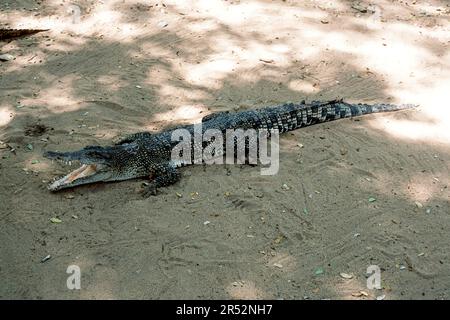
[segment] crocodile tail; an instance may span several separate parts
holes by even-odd
[[[262,109],[263,111],[258,114],[258,128],[277,129],[281,132],[287,132],[302,127],[343,118],[349,118],[374,113],[395,111],[414,108],[417,105],[411,105],[375,104],[371,105],[367,104],[353,104],[347,103],[342,100],[334,100],[326,102],[320,102],[314,101],[310,103],[286,104],[280,106]]]

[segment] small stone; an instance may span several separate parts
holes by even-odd
[[[366,296],[366,298],[369,294],[366,292],[361,290],[361,291],[353,293],[352,292],[352,296],[359,297]]]
[[[15,59],[15,57],[9,54],[1,54],[0,57],[0,61],[10,61]]]
[[[386,296],[384,295],[379,295],[381,296],[377,296],[376,299],[377,300],[384,300]]]
[[[206,221],[202,224],[206,225],[210,224],[210,221]]]
[[[351,7],[356,10],[362,13],[366,13],[367,12],[367,8],[363,6],[359,3],[355,2],[356,3],[353,3]]]
[[[316,274],[314,275],[320,275],[324,273],[324,270],[321,268],[317,268],[314,273]]]
[[[45,256],[42,260],[41,258],[41,263],[43,263],[51,259],[51,255],[49,255]]]
[[[290,190],[290,188],[287,184],[283,184],[282,187],[283,190]]]
[[[278,263],[275,263],[272,265],[278,268],[283,268],[283,265]]]
[[[345,279],[352,279],[353,277],[353,275],[351,274],[344,273],[340,273],[340,276]]]
[[[160,28],[164,28],[168,26],[168,22],[164,21],[161,21],[156,25]]]
[[[423,208],[423,206],[420,202],[416,201],[415,204],[417,207],[418,208]]]

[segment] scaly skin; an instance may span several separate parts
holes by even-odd
[[[145,189],[144,196],[155,195],[158,188],[170,185],[179,180],[180,175],[177,169],[179,165],[170,160],[173,147],[180,141],[172,141],[172,134],[174,130],[181,128],[186,129],[194,136],[194,125],[188,125],[167,130],[156,134],[145,132],[133,134],[123,139],[115,145],[103,147],[99,146],[89,146],[76,152],[45,152],[44,157],[65,161],[80,161],[83,166],[51,184],[48,189],[55,191],[80,185],[103,181],[117,181],[149,176],[152,180]],[[379,112],[397,111],[416,107],[415,105],[367,104],[350,104],[340,100],[334,100],[322,103],[315,101],[311,103],[285,104],[278,106],[233,113],[224,112],[208,115],[202,119],[202,131],[204,132],[209,129],[216,129],[224,133],[228,129],[275,129],[282,133],[318,123]]]

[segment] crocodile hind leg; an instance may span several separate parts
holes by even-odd
[[[168,164],[161,167],[156,170],[154,174],[155,178],[144,187],[143,193],[143,197],[148,197],[152,195],[157,195],[157,188],[165,187],[171,185],[175,183],[179,180],[181,176],[177,169],[173,165]]]

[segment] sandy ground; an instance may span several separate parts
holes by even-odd
[[[342,1],[74,1],[80,10],[69,7],[68,2],[19,0],[0,3],[0,27],[52,29],[51,31],[1,44],[1,52],[15,55],[15,60],[0,63],[0,298],[37,299],[123,298],[170,299],[180,298],[371,299],[448,299],[450,295],[450,211],[449,199],[450,127],[449,91],[450,85],[450,8],[447,1],[375,1],[371,4]],[[304,128],[282,136],[279,175],[262,177],[258,167],[241,166],[185,167],[181,182],[163,190],[159,196],[145,199],[139,194],[142,180],[86,186],[54,194],[45,189],[48,181],[68,170],[41,157],[44,150],[72,150],[91,144],[109,144],[118,136],[142,130],[156,131],[180,123],[191,123],[212,112],[256,108],[290,101],[343,98],[351,102],[420,103],[419,110],[368,116]],[[371,265],[380,266],[382,290],[366,288],[366,268]],[[78,265],[81,270],[81,290],[67,290],[68,265]],[[63,222],[54,224],[49,219],[57,217]]]

